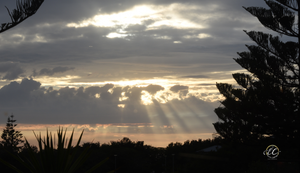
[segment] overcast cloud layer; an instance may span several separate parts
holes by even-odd
[[[216,82],[222,82],[233,83],[231,73],[244,71],[233,59],[238,57],[235,52],[246,51],[245,44],[254,44],[242,30],[253,30],[273,33],[265,29],[252,15],[241,7],[257,6],[266,7],[263,0],[154,0],[150,1],[122,0],[107,1],[91,0],[74,0],[70,1],[46,0],[37,13],[16,27],[0,35],[0,112],[7,116],[2,116],[0,124],[4,124],[8,115],[12,113],[16,116],[19,123],[28,124],[90,124],[92,128],[97,124],[128,124],[133,127],[140,123],[143,133],[206,133],[214,131],[212,123],[217,121],[214,109],[220,105],[218,101],[222,98],[215,86]],[[11,9],[15,8],[15,2],[10,0],[1,0],[0,5],[0,22],[10,22],[5,6]],[[133,129],[130,133],[136,133]]]

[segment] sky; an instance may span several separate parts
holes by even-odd
[[[244,44],[255,44],[242,30],[273,33],[261,25],[258,20],[242,8],[253,6],[266,7],[263,0],[127,0],[74,0],[70,1],[46,0],[36,14],[12,29],[0,34],[0,126],[3,130],[8,117],[13,114],[18,123],[17,127],[29,141],[34,141],[33,131],[45,133],[47,128],[51,131],[56,131],[60,126],[69,130],[75,129],[75,136],[84,130],[83,142],[95,142],[106,143],[128,137],[133,141],[145,141],[146,144],[164,148],[171,142],[212,138],[215,131],[212,123],[219,121],[213,109],[219,107],[222,97],[216,87],[216,83],[226,83],[235,84],[231,74],[246,72],[232,58],[238,58],[237,52],[248,51]],[[5,7],[6,6],[11,10],[15,8],[15,1],[0,0],[0,23],[10,22],[10,18]]]

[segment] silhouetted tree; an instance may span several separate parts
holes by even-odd
[[[15,152],[17,152],[23,147],[17,146],[25,141],[22,140],[23,136],[22,133],[20,131],[16,131],[14,128],[18,125],[14,122],[17,121],[12,118],[15,116],[11,115],[7,122],[5,129],[3,129],[3,132],[1,136],[2,140],[0,143],[4,146],[3,147],[10,151]]]
[[[39,8],[44,1],[45,0],[17,0],[16,4],[17,6],[18,7],[10,12],[8,8],[6,7],[11,19],[11,22],[6,23],[2,23],[0,29],[0,33],[1,33],[17,25],[22,22],[29,17],[36,13]]]
[[[22,146],[22,151],[20,152],[29,152],[30,148],[34,153],[38,153],[38,148],[36,146],[25,143],[24,144],[23,148]]]
[[[223,106],[215,109],[215,112],[219,118],[219,122],[213,124],[216,130],[222,137],[231,141],[239,142],[243,142],[261,139],[266,135],[270,135],[277,139],[296,141],[299,137],[299,64],[299,10],[298,6],[299,0],[264,0],[270,9],[255,7],[244,8],[258,19],[265,27],[274,31],[282,35],[293,37],[298,39],[298,43],[292,41],[282,42],[278,36],[274,36],[261,32],[249,31],[251,32],[244,31],[257,45],[246,45],[250,52],[244,52],[238,53],[239,58],[234,59],[237,63],[247,70],[250,74],[240,73],[233,74],[233,77],[239,85],[239,87],[235,87],[229,84],[223,83],[217,83],[216,85],[220,92],[225,98],[222,102]]]

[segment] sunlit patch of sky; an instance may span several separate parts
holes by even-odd
[[[187,140],[203,139],[212,138],[212,132],[195,133],[191,133],[187,134],[179,131],[174,131],[175,126],[155,126],[150,123],[130,123],[126,124],[92,124],[94,125],[86,124],[22,124],[18,124],[16,127],[17,130],[21,131],[23,135],[29,142],[32,145],[38,146],[36,139],[34,134],[44,136],[46,135],[46,128],[53,136],[57,135],[57,131],[59,128],[67,131],[66,137],[69,137],[74,129],[73,145],[76,144],[83,129],[84,130],[81,144],[88,142],[100,142],[100,144],[108,144],[112,141],[116,141],[120,140],[124,137],[129,137],[133,141],[138,141],[143,140],[148,145],[152,145],[158,147],[165,147],[171,142],[169,141],[183,142]],[[0,130],[4,128],[4,126],[0,126]]]
[[[125,31],[130,25],[135,25],[137,24],[142,25],[146,25],[145,30],[155,30],[164,27],[171,27],[179,29],[189,28],[190,29],[194,28],[201,29],[206,27],[202,24],[195,22],[191,21],[184,17],[184,15],[180,14],[180,11],[192,10],[196,10],[201,7],[191,6],[175,3],[168,6],[148,5],[142,5],[136,6],[129,10],[117,13],[109,14],[101,14],[100,10],[99,14],[93,17],[76,23],[68,23],[66,27],[76,27],[74,28],[82,27],[86,27],[90,25],[101,27],[108,27],[116,29],[105,37],[112,38],[123,38],[133,34]],[[158,39],[171,39],[167,36],[158,36],[152,35]],[[202,38],[211,37],[207,34],[200,34],[196,37]],[[146,23],[149,22],[149,24]]]
[[[35,78],[35,80],[36,80],[42,83],[44,87],[45,86],[51,86],[60,87],[69,86],[72,87],[72,85],[70,86],[70,83],[72,79],[76,79],[81,78],[80,76],[68,75],[64,76],[56,77],[49,76],[51,77],[47,76],[44,76]]]

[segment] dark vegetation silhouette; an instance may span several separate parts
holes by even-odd
[[[37,12],[37,11],[40,7],[44,1],[45,0],[17,0],[16,3],[17,8],[12,10],[12,12],[11,13],[7,7],[6,8],[11,19],[11,22],[3,23],[1,24],[0,33],[1,33],[10,29],[14,27],[22,22]]]
[[[154,147],[149,145],[145,145],[143,141],[132,141],[126,137],[120,140],[102,144],[98,143],[88,142],[78,145],[69,147],[70,141],[66,141],[64,145],[68,146],[61,150],[53,144],[53,151],[50,151],[52,146],[51,143],[53,140],[47,132],[47,136],[43,138],[37,135],[37,139],[39,142],[39,149],[34,149],[27,141],[20,151],[12,156],[11,154],[7,154],[2,147],[0,150],[0,160],[1,172],[24,172],[57,172],[61,171],[64,165],[68,165],[66,162],[72,158],[73,160],[70,164],[75,164],[78,166],[72,171],[76,173],[88,172],[93,166],[97,165],[91,172],[124,172],[128,173],[137,172],[172,172],[174,168],[175,172],[199,172],[199,170],[208,171],[219,171],[224,170],[224,167],[214,167],[214,163],[228,163],[222,159],[220,161],[220,155],[216,156],[215,152],[198,154],[197,151],[209,147],[213,145],[217,145],[221,143],[220,138],[216,138],[214,139],[185,141],[184,143],[170,143],[166,148]],[[63,148],[62,144],[59,142],[59,138],[64,139],[63,134],[61,129],[60,135],[57,139],[59,145]],[[69,168],[62,172],[71,172]],[[82,158],[86,159],[83,161],[75,161]],[[10,167],[6,166],[9,161]],[[85,158],[81,156],[85,154]],[[77,143],[80,142],[80,137]]]
[[[220,120],[213,124],[218,134],[223,138],[223,142],[232,148],[231,151],[244,153],[244,156],[240,155],[240,160],[248,160],[251,164],[250,169],[254,165],[261,166],[269,164],[273,164],[274,170],[268,171],[280,171],[274,163],[288,163],[297,167],[299,173],[299,102],[300,98],[299,93],[299,68],[300,64],[299,53],[299,43],[300,38],[299,31],[299,0],[264,0],[270,9],[258,7],[244,7],[247,11],[257,18],[265,27],[273,31],[277,32],[280,36],[273,36],[267,33],[252,31],[243,31],[258,45],[245,45],[250,51],[238,53],[239,58],[234,59],[239,65],[248,71],[248,73],[234,73],[233,77],[239,86],[235,86],[225,83],[217,83],[216,85],[220,92],[225,98],[221,103],[223,106],[216,108],[215,112]],[[257,151],[261,151],[271,144],[277,145],[281,150],[280,156],[277,161],[269,162],[265,162],[266,158],[259,158]],[[298,42],[292,41],[283,42],[280,39],[283,35],[291,40],[297,40]],[[254,173],[256,169],[253,168]],[[283,172],[290,172],[286,170]]]
[[[83,130],[75,146],[72,146],[74,130],[74,128],[69,139],[66,136],[67,128],[65,131],[59,128],[57,132],[57,138],[53,135],[47,131],[46,137],[42,138],[41,134],[39,135],[34,134],[37,140],[39,149],[38,151],[36,147],[32,147],[29,143],[25,137],[26,144],[23,148],[22,152],[17,153],[13,153],[8,151],[4,145],[3,149],[7,152],[5,158],[0,157],[0,161],[7,170],[8,171],[22,172],[41,173],[41,172],[46,173],[61,172],[74,173],[79,172],[90,173],[105,163],[109,158],[106,158],[102,160],[97,162],[93,165],[86,166],[85,164],[87,159],[91,156],[92,151],[89,146],[81,147],[79,145],[84,131]],[[9,158],[9,161],[6,160]]]
[[[8,151],[16,153],[19,152],[22,147],[18,145],[21,144],[25,141],[21,139],[23,138],[23,136],[21,132],[14,129],[17,125],[15,122],[17,121],[12,118],[15,116],[11,115],[8,119],[6,125],[6,126],[3,130],[3,132],[1,136],[2,140],[0,143],[0,146],[7,149]]]
[[[221,102],[223,106],[214,110],[220,121],[213,124],[217,132],[226,140],[236,143],[248,143],[263,139],[267,137],[271,137],[279,143],[286,142],[299,146],[299,70],[299,41],[300,37],[299,32],[299,14],[298,1],[292,0],[265,0],[270,9],[255,7],[244,8],[253,15],[266,27],[282,35],[296,38],[298,42],[290,41],[285,42],[281,41],[279,36],[274,36],[262,32],[250,31],[244,31],[257,45],[246,45],[250,52],[244,52],[238,53],[239,58],[233,59],[250,73],[234,73],[233,77],[239,85],[239,87],[235,87],[229,84],[223,83],[217,83],[217,87],[225,99]]]
[[[107,143],[100,144],[100,142],[88,142],[78,145],[64,148],[63,150],[55,149],[51,151],[51,139],[50,134],[42,140],[39,135],[37,139],[41,141],[41,148],[39,145],[39,150],[29,151],[28,147],[24,146],[21,151],[12,156],[9,154],[3,155],[3,149],[0,149],[0,161],[1,171],[6,172],[14,172],[12,168],[3,163],[8,162],[20,172],[58,172],[64,170],[66,170],[61,172],[72,172],[76,173],[89,172],[108,172],[131,173],[137,173],[141,172],[150,173],[174,172],[178,173],[191,172],[243,172],[252,173],[261,172],[265,173],[272,172],[284,172],[282,171],[292,172],[299,171],[295,164],[291,163],[278,166],[278,162],[264,164],[259,160],[253,160],[253,156],[263,158],[262,149],[258,151],[254,148],[239,147],[234,149],[229,145],[226,144],[222,138],[218,137],[211,139],[202,140],[202,139],[187,141],[183,143],[178,142],[170,143],[166,148],[145,145],[143,141],[132,141],[126,137],[120,140]],[[222,147],[217,151],[204,152],[203,149],[220,144]],[[73,160],[70,164],[77,164],[76,169],[62,169],[63,165],[68,165],[67,160]],[[77,162],[75,161],[82,158],[87,152],[89,154],[82,160]],[[22,159],[25,164],[21,161],[17,161],[16,157]],[[26,167],[31,165],[35,165],[30,169]],[[64,145],[69,145],[67,139]],[[251,155],[248,150],[255,153]],[[36,167],[38,171],[32,169]],[[62,139],[64,138],[61,132]]]

